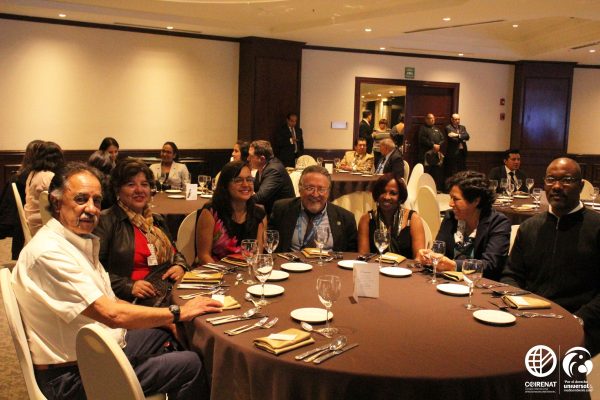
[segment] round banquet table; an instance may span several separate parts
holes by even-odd
[[[379,177],[379,175],[364,176],[359,174],[353,174],[349,172],[345,173],[341,172],[335,172],[331,175],[332,181],[332,187],[331,187],[329,200],[332,201],[346,194],[361,191],[370,191],[374,183]]]
[[[533,200],[531,197],[523,198],[514,197],[511,204],[495,205],[492,207],[496,210],[505,214],[513,225],[519,225],[527,219],[533,216],[548,211],[548,204],[544,193],[539,207],[535,209],[520,210],[518,206],[529,205],[533,204]]]
[[[177,239],[177,232],[179,227],[185,216],[203,207],[209,200],[198,195],[197,200],[190,200],[167,197],[174,194],[163,192],[158,192],[153,198],[152,203],[155,207],[151,210],[155,213],[163,215],[165,218],[170,232],[174,241]],[[180,195],[184,195],[182,191]]]
[[[379,298],[360,298],[357,304],[350,301],[353,285],[352,271],[340,268],[334,261],[322,266],[314,265],[312,272],[291,273],[288,280],[273,283],[285,287],[283,295],[269,299],[273,302],[262,310],[270,317],[279,317],[278,325],[268,330],[256,330],[229,337],[222,332],[249,322],[237,322],[214,326],[204,321],[215,314],[198,317],[185,325],[190,345],[202,355],[211,383],[211,399],[358,399],[423,398],[467,399],[480,398],[516,399],[525,397],[524,382],[536,379],[526,371],[524,361],[527,351],[533,346],[543,344],[553,349],[560,358],[571,347],[583,345],[583,329],[571,314],[556,304],[544,311],[564,314],[564,319],[536,318],[518,318],[515,324],[507,326],[491,326],[479,322],[463,306],[468,298],[449,296],[438,292],[435,286],[425,282],[429,277],[419,272],[407,278],[393,278],[380,275]],[[292,310],[304,307],[322,307],[317,297],[315,286],[317,277],[324,274],[340,275],[342,283],[341,295],[333,307],[333,323],[348,339],[348,343],[359,343],[358,347],[318,365],[294,360],[294,356],[331,341],[313,333],[316,343],[276,356],[253,346],[253,339],[294,327],[300,329],[300,324],[289,316]],[[250,303],[242,299],[247,285],[233,286],[233,275],[227,275],[231,295],[242,303],[242,309],[224,311],[228,314],[238,314],[250,308]],[[492,298],[486,289],[475,289],[473,304],[495,309],[489,302]],[[174,294],[175,303],[184,303],[177,295],[194,292],[177,289]],[[276,267],[286,261],[276,256]],[[344,259],[353,259],[357,254],[346,254]]]

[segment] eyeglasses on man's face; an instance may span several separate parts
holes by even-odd
[[[309,193],[313,193],[317,192],[318,194],[322,195],[326,194],[329,190],[329,188],[327,187],[307,186],[302,186],[301,189]]]
[[[572,185],[577,183],[582,179],[570,176],[566,176],[558,178],[558,177],[551,176],[547,176],[543,178],[546,185],[553,185],[557,182],[559,182],[563,185]]]

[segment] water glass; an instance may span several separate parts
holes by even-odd
[[[210,183],[211,177],[206,175],[199,175],[197,179],[198,181],[198,186],[201,193],[203,194],[205,193],[207,188]]]
[[[532,178],[527,178],[525,182],[526,182],[526,186],[528,190],[528,193],[531,194],[531,189],[533,188],[534,184],[534,179]]]
[[[272,271],[273,267],[273,259],[271,254],[257,254],[255,258],[254,262],[252,266],[252,270],[257,279],[261,284],[262,288],[261,299],[256,303],[261,306],[265,306],[270,303],[265,299],[264,294],[265,288],[265,283],[268,279]]]
[[[322,157],[318,157],[317,156],[316,161],[319,166],[323,166],[324,160]]]
[[[532,196],[534,201],[534,204],[536,204],[536,207],[539,207],[542,193],[542,189],[540,188],[534,188],[532,192]]]
[[[324,275],[319,277],[318,276],[316,287],[320,302],[326,307],[326,327],[321,332],[331,335],[338,333],[339,330],[330,326],[329,321],[329,314],[333,304],[340,296],[341,286],[341,282],[339,277],[334,275]]]
[[[469,288],[469,297],[468,302],[465,306],[468,310],[472,310],[479,309],[479,307],[472,304],[472,296],[474,288],[477,286],[482,277],[482,273],[483,263],[481,260],[473,259],[468,259],[463,262],[462,266],[463,278],[467,284]]]
[[[382,268],[381,260],[384,250],[388,248],[390,240],[390,237],[387,229],[377,229],[374,233],[374,242],[380,254],[379,259],[379,268]]]
[[[495,193],[498,186],[498,180],[492,179],[493,180],[489,180],[489,188]]]
[[[250,285],[257,283],[253,280],[252,271],[252,267],[254,263],[256,256],[258,253],[258,245],[256,239],[244,239],[241,243],[241,253],[245,260],[248,265],[247,268],[248,273],[246,278],[242,283]]]
[[[318,226],[315,228],[315,232],[314,239],[315,243],[319,249],[319,260],[318,265],[323,266],[323,249],[329,239],[329,227]]]
[[[436,276],[437,272],[437,266],[440,260],[444,257],[445,251],[445,242],[436,240],[432,245],[431,251],[429,254],[431,258],[432,262],[433,270],[433,274],[432,279],[427,282],[432,284],[436,284],[437,282]]]
[[[509,180],[506,184],[505,190],[508,196],[512,198],[513,192],[515,190],[515,186],[513,182]]]
[[[507,184],[508,180],[505,178],[501,178],[499,185],[500,189],[502,190],[502,194],[505,194]]]
[[[164,186],[167,179],[167,174],[163,172],[161,172],[161,173],[158,180],[160,186],[156,189],[160,191],[162,190],[165,190]]]
[[[150,201],[150,207],[153,208],[156,206],[153,203],[154,196],[157,194],[158,190],[156,183],[152,183],[151,185],[150,183],[150,192],[151,196]]]
[[[517,192],[521,189],[522,185],[522,180],[518,178],[515,178],[514,187],[514,192]]]
[[[265,250],[266,250],[268,254],[272,254],[275,250],[277,247],[279,243],[279,232],[276,230],[267,230],[265,233],[264,244]]]
[[[336,169],[336,171],[340,169],[340,166],[341,162],[340,158],[334,158],[334,165]]]

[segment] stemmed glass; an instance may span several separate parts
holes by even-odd
[[[341,287],[341,282],[339,277],[334,275],[324,275],[319,277],[318,276],[316,287],[320,302],[326,307],[326,327],[321,330],[322,333],[330,335],[336,334],[339,330],[330,326],[329,321],[329,316],[330,310],[334,302],[339,298]]]
[[[390,240],[389,234],[387,229],[377,229],[374,233],[374,242],[380,254],[379,259],[379,268],[381,269],[382,265],[381,264],[381,260],[384,250],[388,248]]]
[[[273,267],[273,259],[271,254],[257,254],[252,267],[253,272],[257,279],[261,284],[262,288],[261,297],[257,304],[260,306],[265,306],[270,303],[265,299],[264,294],[265,288],[265,283],[270,275],[272,271]]]
[[[534,179],[532,178],[527,178],[525,182],[526,182],[526,186],[528,190],[528,192],[531,196],[531,189],[533,188],[534,184]]]
[[[211,177],[206,175],[199,175],[197,179],[198,179],[198,183],[200,191],[203,195],[206,191],[206,187],[210,184]]]
[[[489,188],[495,193],[498,186],[498,180],[492,179],[493,180],[489,180]]]
[[[319,166],[323,166],[324,159],[322,157],[318,157],[317,156],[316,161]]]
[[[593,187],[592,202],[592,207],[595,208],[596,206],[596,200],[598,196],[600,193],[600,188],[598,187]]]
[[[542,191],[542,189],[540,188],[534,188],[532,192],[532,198],[533,196],[534,203],[536,206],[536,208],[540,206],[540,202]]]
[[[514,192],[518,192],[522,186],[522,180],[518,178],[515,178],[514,187]]]
[[[505,178],[501,178],[499,185],[499,186],[502,191],[503,196],[505,194],[508,180]]]
[[[509,180],[506,184],[505,190],[507,194],[510,198],[512,198],[513,192],[515,189],[514,183],[513,182]]]
[[[158,190],[165,190],[164,186],[167,179],[167,174],[162,172],[161,172],[160,176],[158,180],[160,185],[158,188]]]
[[[437,282],[436,276],[437,272],[437,266],[440,260],[444,257],[445,251],[445,242],[443,241],[435,240],[432,245],[431,251],[429,254],[432,261],[433,270],[433,274],[432,279],[427,282],[432,284],[436,284]]]
[[[268,254],[272,254],[275,250],[277,247],[279,243],[279,232],[276,230],[268,230],[265,232],[264,245],[264,246]]]
[[[482,277],[482,272],[483,264],[481,260],[472,259],[468,259],[463,262],[462,266],[463,278],[467,284],[469,288],[469,296],[468,303],[464,305],[468,310],[472,310],[480,308],[477,306],[472,304],[472,296],[474,288],[478,283]]]
[[[323,264],[322,251],[329,238],[329,231],[328,227],[317,226],[315,230],[314,240],[316,245],[319,249],[319,260],[318,265],[322,266]]]
[[[248,265],[247,270],[248,271],[247,276],[243,283],[251,285],[256,283],[253,279],[251,270],[258,252],[258,247],[256,239],[244,239],[241,243],[241,253],[245,260]]]
[[[340,158],[334,158],[334,164],[337,172],[340,168],[340,164],[341,162]]]
[[[156,207],[153,203],[154,196],[156,195],[158,190],[157,187],[156,183],[152,183],[151,185],[150,183],[150,192],[151,196],[150,203],[150,207],[152,208]]]

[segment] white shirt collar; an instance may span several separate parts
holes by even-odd
[[[569,212],[566,215],[574,213],[578,211],[584,207],[582,202],[580,201],[579,200],[579,204]],[[560,218],[558,215],[556,215],[552,209],[552,207],[549,203],[548,208],[548,212],[557,217]]]

